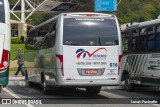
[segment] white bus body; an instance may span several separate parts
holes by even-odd
[[[27,39],[30,41],[34,40],[38,42],[27,42],[33,45],[33,53],[31,52],[26,53],[25,57],[32,55],[35,61],[31,62],[25,61],[27,70],[28,77],[26,77],[29,82],[35,82],[42,83],[43,87],[51,85],[61,86],[86,87],[88,91],[94,89],[98,92],[101,86],[110,85],[118,85],[120,82],[120,67],[119,65],[122,57],[121,36],[118,22],[116,17],[113,15],[98,13],[83,13],[63,13],[45,22],[30,30],[28,37],[32,37]]]
[[[8,0],[0,0],[0,86],[6,86],[8,83],[9,67],[9,63],[10,59],[9,61],[10,44],[10,36],[11,38],[10,31],[11,33],[10,28],[10,12]]]

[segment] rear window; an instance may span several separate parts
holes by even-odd
[[[118,36],[117,25],[114,17],[102,18],[83,18],[79,17],[81,18],[66,18],[64,19],[63,40],[63,44],[66,45],[84,46],[103,46],[118,45]]]
[[[0,22],[5,23],[5,17],[4,4],[4,0],[0,0]]]

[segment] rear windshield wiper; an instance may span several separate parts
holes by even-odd
[[[101,45],[101,41],[100,36],[98,36],[99,42],[100,47]]]

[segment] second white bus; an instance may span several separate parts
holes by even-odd
[[[81,87],[86,88],[86,91],[90,93],[99,93],[101,89],[101,86],[112,85],[119,85],[120,81],[120,64],[122,56],[122,46],[121,35],[118,22],[116,16],[107,14],[99,13],[82,12],[80,13],[63,13],[41,24],[30,30],[27,41],[25,54],[26,78],[28,84],[34,82],[42,84],[43,88],[45,94],[48,93],[48,86],[67,87]]]

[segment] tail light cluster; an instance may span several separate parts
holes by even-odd
[[[118,72],[118,76],[120,73],[121,64],[122,60],[122,55],[119,55],[119,61]]]
[[[60,63],[62,76],[64,76],[63,65],[63,55],[57,55],[55,56],[59,59]]]
[[[4,49],[2,54],[2,58],[0,64],[0,71],[7,69],[9,66],[9,51],[8,51]]]

